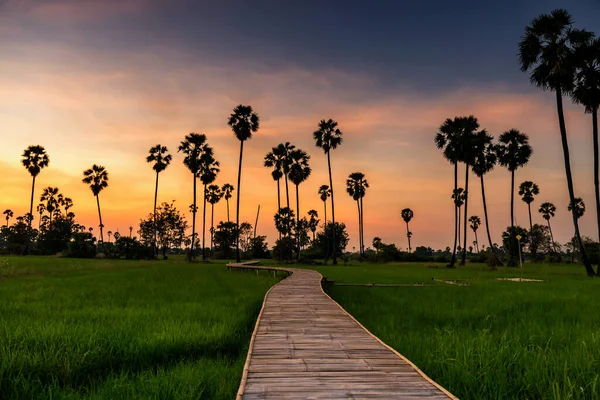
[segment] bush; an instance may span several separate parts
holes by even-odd
[[[73,234],[72,241],[68,243],[68,248],[64,255],[65,257],[76,258],[96,258],[96,240],[91,233],[87,232],[77,232]]]

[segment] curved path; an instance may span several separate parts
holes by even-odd
[[[271,288],[267,293],[253,333],[237,399],[360,399],[364,398],[397,399],[457,399],[429,378],[408,360],[373,335],[324,292],[321,286],[322,276],[317,271],[289,268],[260,267],[253,264],[228,264],[228,268],[280,270],[291,272],[290,276]]]

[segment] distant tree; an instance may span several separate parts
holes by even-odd
[[[172,157],[169,153],[167,147],[159,144],[149,149],[149,154],[145,160],[149,163],[153,163],[152,167],[156,174],[156,178],[154,200],[154,205],[153,212],[155,216],[154,218],[156,221],[156,213],[158,190],[159,174],[167,168],[171,161]],[[157,257],[158,251],[156,244],[156,226],[154,229],[155,233],[155,237],[152,246],[154,251],[155,257]]]
[[[33,205],[35,185],[35,181],[41,170],[49,165],[49,158],[43,146],[35,145],[26,148],[23,153],[21,163],[30,174],[32,177],[32,188],[29,214],[33,215]]]
[[[332,222],[333,226],[336,226],[335,219],[333,184],[331,169],[331,164],[330,151],[336,149],[342,142],[342,132],[338,127],[338,123],[331,119],[326,121],[322,119],[319,123],[318,128],[313,134],[315,140],[316,146],[322,149],[327,156],[328,164],[329,178],[330,182],[329,186],[331,194]],[[336,250],[339,246],[336,240],[337,229],[331,229],[333,249],[333,265],[337,265],[337,257],[338,253]]]
[[[289,196],[287,180],[287,174],[289,171],[289,161],[288,159],[290,150],[295,146],[289,144],[289,142],[285,144],[280,144],[272,149],[264,158],[264,166],[267,167],[272,168],[271,176],[277,183],[277,191],[278,211],[281,207],[280,194],[280,181],[282,177],[285,178],[286,188],[287,207],[289,207]]]
[[[326,204],[327,206],[327,200],[331,195],[331,191],[328,185],[321,185],[318,190],[318,193],[322,202],[324,203],[324,224],[328,223],[327,222],[327,209]]]
[[[538,211],[542,214],[543,218],[547,221],[548,227],[552,242],[554,245],[554,240],[550,223],[550,218],[555,216],[556,208],[553,203],[548,202],[546,202],[541,204],[540,208]]]
[[[218,256],[227,259],[232,257],[234,248],[237,240],[238,233],[236,225],[232,222],[221,222],[217,226],[214,232],[214,242],[215,250],[219,253]]]
[[[346,191],[357,203],[359,227],[359,252],[362,258],[365,256],[364,249],[364,239],[363,200],[366,193],[366,190],[369,186],[364,174],[360,172],[355,172],[350,174],[346,182]]]
[[[411,250],[411,244],[410,239],[412,235],[412,234],[409,229],[409,222],[413,219],[414,215],[413,211],[409,208],[406,208],[401,211],[402,220],[403,219],[406,224],[407,235],[408,243],[408,251],[410,254]]]
[[[382,245],[382,239],[379,237],[375,237],[373,240],[372,244],[376,251],[376,258],[377,258],[379,251]]]
[[[230,222],[229,205],[229,200],[232,196],[232,192],[234,191],[234,187],[231,184],[227,183],[222,186],[221,190],[226,201],[227,207],[227,222]]]
[[[478,239],[477,235],[477,231],[480,225],[481,225],[481,221],[479,217],[474,215],[469,218],[470,227],[473,231],[475,236],[475,244],[477,253],[479,253]]]
[[[211,229],[210,227],[211,239],[210,250],[212,255],[213,250],[214,228],[214,207],[220,200],[223,196],[223,193],[218,185],[209,185],[207,189],[207,199],[211,206]]]
[[[287,207],[282,207],[274,216],[274,220],[276,228],[282,237],[276,244],[278,251],[276,252],[280,259],[291,259],[292,257],[293,243],[291,239],[294,223],[295,215],[293,211]]]
[[[461,218],[461,210],[465,200],[464,189],[459,187],[459,188],[453,190],[452,198],[454,202],[455,206],[458,211],[458,220],[459,222],[456,227],[457,229],[457,234],[459,238],[460,239],[461,228],[460,224]],[[460,254],[462,247],[462,246],[458,249]],[[460,240],[459,241],[459,247],[460,245]]]
[[[347,233],[345,223],[336,223],[334,226],[333,223],[328,223],[326,226],[324,231],[317,233],[316,239],[313,245],[313,249],[318,252],[319,256],[324,257],[328,253],[330,249],[334,249],[337,256],[340,257],[344,253],[349,241],[349,237]],[[333,246],[333,231],[335,225],[336,239],[335,246]]]
[[[586,209],[585,204],[581,198],[575,198],[573,203],[572,201],[568,206],[568,211],[573,212],[576,216],[577,219],[581,218],[584,214]]]
[[[36,211],[39,215],[38,228],[38,232],[41,228],[41,223],[42,217],[46,209],[45,205],[42,203],[41,203],[36,206]]]
[[[296,230],[300,230],[300,222],[299,193],[299,185],[308,179],[312,171],[309,165],[310,156],[304,151],[296,148],[290,155],[289,172],[289,178],[296,187],[296,209],[297,223]],[[301,237],[298,235],[297,242],[297,259],[299,262],[301,247]]]
[[[215,181],[217,176],[220,171],[220,164],[213,156],[213,149],[207,146],[205,152],[202,156],[200,162],[200,170],[198,171],[199,177],[204,187],[203,194],[203,213],[202,236],[202,259],[206,261],[206,250],[205,239],[206,221],[207,191],[207,187]]]
[[[82,181],[89,186],[93,194],[96,198],[99,218],[100,238],[100,243],[104,244],[103,237],[103,226],[99,198],[99,194],[104,188],[108,187],[108,179],[109,181],[108,173],[104,167],[94,164],[91,168],[84,171],[83,173],[84,177]]]
[[[111,243],[111,241],[112,231],[108,231],[107,234],[109,239],[108,242]]]
[[[530,235],[528,231],[520,226],[509,226],[506,231],[502,233],[502,239],[503,247],[509,254],[509,258],[512,257],[515,259],[517,259],[519,255],[519,244],[527,244],[529,240]],[[517,236],[521,237],[518,241]],[[516,264],[510,266],[516,266]]]
[[[312,233],[313,237],[313,242],[315,239],[315,235],[318,225],[320,221],[318,218],[318,213],[316,210],[312,209],[308,211],[308,215],[310,218],[308,222],[308,224],[309,228]]]
[[[10,227],[9,226],[9,222],[10,218],[12,218],[14,214],[12,210],[8,209],[7,209],[2,213],[5,215],[6,221],[6,228]]]
[[[570,203],[575,203],[575,197],[571,169],[566,127],[564,115],[562,95],[571,93],[574,88],[574,73],[573,69],[574,53],[572,44],[574,35],[573,19],[569,12],[563,9],[557,9],[548,14],[543,14],[537,17],[525,29],[525,34],[519,44],[519,59],[522,72],[531,71],[530,80],[532,84],[545,90],[554,91],[556,95],[557,109]],[[572,209],[572,216],[575,232],[578,239],[581,256],[588,276],[594,276],[595,273],[588,259],[581,240],[576,210]]]
[[[183,243],[188,225],[184,215],[178,210],[173,202],[169,203],[163,202],[156,208],[156,217],[152,214],[140,221],[138,233],[142,244],[151,246],[154,241],[155,236],[154,231],[156,227],[157,242],[162,251],[163,258],[166,258],[167,250],[181,247]]]
[[[533,229],[532,217],[531,210],[531,203],[535,200],[535,196],[539,194],[539,189],[538,185],[530,181],[525,181],[520,184],[519,189],[519,195],[522,196],[522,200],[528,205],[528,209],[530,226],[530,230]]]
[[[259,117],[253,110],[251,106],[240,105],[235,108],[229,118],[228,123],[237,139],[240,141],[240,152],[238,172],[237,195],[236,218],[236,225],[239,230],[239,216],[240,200],[243,147],[244,142],[252,138],[252,134],[258,131],[259,127]],[[239,235],[236,245],[236,261],[240,263],[239,240]]]
[[[498,160],[501,165],[507,168],[511,175],[511,226],[514,226],[514,185],[515,171],[519,168],[523,167],[528,163],[533,151],[529,143],[529,139],[527,135],[515,129],[512,129],[503,133],[499,138],[499,143],[497,147]],[[508,263],[512,266],[517,265],[514,257],[514,253],[509,250],[510,258]],[[509,241],[509,246],[511,245],[512,241]]]

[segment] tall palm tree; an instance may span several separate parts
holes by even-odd
[[[434,142],[437,148],[442,150],[443,155],[454,167],[454,185],[453,194],[458,188],[458,163],[461,158],[461,141],[462,129],[461,131],[458,118],[450,119],[448,117],[440,127],[434,138]],[[455,266],[459,224],[459,209],[455,200],[454,242],[451,261],[449,266],[452,268]]]
[[[299,185],[308,179],[311,173],[311,169],[309,165],[310,156],[304,151],[300,149],[294,149],[290,155],[289,178],[296,187],[296,207],[297,227],[300,228],[299,189]],[[297,243],[297,259],[299,262],[301,246],[301,238],[298,234]]]
[[[241,182],[241,178],[243,151],[243,145],[245,141],[252,138],[252,134],[258,131],[259,127],[259,117],[253,110],[251,106],[240,105],[235,108],[229,118],[228,123],[237,139],[240,141],[240,152],[238,172],[237,194],[236,217],[236,226],[239,232],[239,217]],[[240,263],[239,240],[239,235],[237,235],[236,242],[236,261]]]
[[[556,96],[557,110],[570,203],[574,203],[575,199],[568,144],[562,97],[571,93],[574,88],[574,52],[572,44],[574,36],[577,36],[577,31],[572,27],[573,19],[569,12],[563,9],[557,9],[548,14],[543,14],[537,17],[525,29],[525,34],[519,44],[519,58],[522,72],[531,71],[530,79],[531,83],[544,90],[554,91]],[[580,253],[588,276],[594,276],[595,273],[587,257],[580,235],[578,220],[575,209],[572,209],[572,217],[576,236],[578,240]]]
[[[555,205],[549,202],[546,202],[542,203],[538,211],[542,214],[542,216],[547,222],[553,246],[554,248],[554,240],[552,231],[550,223],[550,218],[555,216],[556,209]]]
[[[326,120],[321,120],[318,125],[318,129],[312,134],[315,140],[316,146],[322,149],[327,156],[329,177],[330,183],[329,185],[331,193],[331,209],[333,229],[332,228],[333,258],[332,264],[337,265],[336,243],[335,230],[335,217],[334,200],[333,183],[331,169],[331,164],[330,151],[336,149],[342,142],[342,132],[338,127],[338,123],[332,119]]]
[[[196,225],[197,201],[197,177],[201,164],[201,158],[208,147],[206,135],[197,133],[191,133],[186,135],[184,141],[181,142],[178,148],[178,152],[181,152],[185,155],[183,163],[193,175],[193,204],[189,206],[192,213],[192,231],[190,249],[188,256],[188,260],[193,259],[196,233],[195,230]]]
[[[214,228],[214,207],[220,200],[223,196],[223,193],[218,185],[209,185],[207,189],[207,199],[211,206],[211,229],[210,227],[211,239],[210,250],[212,255],[213,248]]]
[[[511,236],[514,235],[514,185],[515,171],[528,163],[533,151],[529,143],[529,139],[527,135],[515,129],[510,129],[499,136],[499,143],[496,148],[498,157],[499,164],[507,168],[511,173]],[[516,267],[516,262],[510,249],[513,238],[508,240],[510,257],[509,264]]]
[[[537,184],[531,181],[525,181],[520,184],[519,189],[519,195],[522,196],[522,200],[528,205],[528,209],[530,226],[530,232],[533,232],[532,216],[531,211],[531,204],[534,200],[535,196],[539,194],[539,188]]]
[[[318,190],[318,193],[320,197],[321,201],[323,201],[324,205],[324,226],[326,226],[327,222],[327,201],[328,199],[331,195],[331,191],[328,185],[321,185]]]
[[[88,184],[93,194],[96,198],[99,218],[100,238],[100,242],[104,244],[103,237],[103,226],[99,198],[99,194],[104,188],[108,187],[108,179],[109,181],[108,173],[104,167],[94,164],[91,168],[84,171],[83,173],[84,177],[82,181],[83,183]]]
[[[286,192],[286,204],[289,209],[289,192],[288,181],[291,161],[290,156],[296,147],[288,142],[284,143],[281,143],[271,149],[273,150],[265,156],[264,166],[269,167],[273,167],[274,169],[272,173],[273,179],[278,181],[278,208],[281,208],[279,197],[280,188],[279,187],[279,179],[283,177],[285,178]]]
[[[207,189],[208,185],[214,182],[220,170],[219,166],[220,166],[219,162],[214,159],[212,148],[207,146],[206,151],[201,158],[201,164],[199,172],[198,170],[198,175],[201,181],[204,186],[203,207],[202,242],[202,259],[206,261],[205,229],[206,227],[206,216],[207,194]]]
[[[456,227],[458,237],[460,238],[461,231],[461,227],[460,223],[461,219],[461,214],[462,206],[464,205],[465,199],[464,189],[459,187],[459,188],[453,190],[452,198],[454,201],[455,206],[458,211],[458,220],[459,222]],[[460,247],[459,252],[462,250],[462,246],[460,246],[460,241],[459,239],[459,247]]]
[[[49,215],[49,222],[51,223],[54,212],[57,210],[62,199],[62,195],[59,193],[59,189],[56,187],[48,187],[43,190],[40,200],[41,202],[45,202],[45,209]]]
[[[313,235],[313,243],[315,240],[315,235],[318,225],[320,221],[318,218],[318,213],[316,210],[312,209],[307,213],[310,218],[308,222],[309,229],[310,229]]]
[[[158,251],[156,243],[157,239],[156,213],[159,177],[159,173],[165,170],[172,160],[172,157],[169,153],[167,147],[158,144],[155,146],[150,148],[149,154],[145,160],[149,163],[154,163],[152,167],[156,174],[155,193],[154,197],[153,220],[153,228],[154,232],[153,237],[153,254],[156,259],[158,256]]]
[[[43,203],[39,203],[36,207],[36,210],[39,215],[38,226],[38,231],[40,231],[41,225],[41,221],[43,214],[46,210],[46,208],[44,204]]]
[[[359,251],[361,256],[364,256],[364,240],[363,207],[362,200],[366,193],[366,190],[369,186],[364,174],[360,172],[355,172],[350,174],[346,182],[346,191],[357,203],[359,227]]]
[[[221,190],[224,198],[225,198],[227,206],[227,221],[230,222],[229,205],[229,200],[232,196],[232,192],[234,191],[234,187],[230,184],[226,183],[222,186]]]
[[[478,239],[477,235],[477,231],[480,225],[481,225],[481,221],[479,217],[474,215],[470,217],[469,218],[470,227],[473,231],[475,236],[475,244],[477,253],[479,253]]]
[[[585,204],[581,198],[576,198],[575,197],[574,202],[569,203],[568,207],[568,211],[573,212],[574,212],[577,218],[581,218],[584,214],[586,209]]]
[[[9,221],[14,215],[13,211],[9,209],[6,209],[3,213],[6,217],[6,228],[10,227],[9,226]]]
[[[277,184],[277,199],[278,211],[281,207],[280,194],[280,179],[284,176],[283,169],[283,159],[278,155],[276,147],[273,147],[272,151],[268,152],[264,159],[264,167],[274,168],[271,173],[273,180],[275,180]]]
[[[412,235],[412,234],[409,229],[409,222],[413,219],[414,215],[413,211],[409,208],[406,208],[401,211],[402,220],[403,219],[406,224],[407,234],[408,244],[408,248],[409,254],[411,251],[411,246],[410,239]]]
[[[39,145],[34,145],[26,148],[23,153],[21,163],[30,174],[32,177],[32,186],[30,206],[29,214],[33,216],[33,206],[35,185],[35,181],[41,170],[49,165],[49,158],[44,148]],[[29,228],[31,228],[31,224],[29,224]]]

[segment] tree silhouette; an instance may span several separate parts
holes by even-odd
[[[240,227],[239,222],[239,217],[241,182],[241,178],[243,151],[243,145],[245,141],[252,138],[252,134],[258,131],[259,127],[259,116],[253,111],[251,106],[240,105],[235,108],[229,118],[228,123],[237,139],[240,141],[240,152],[238,172],[237,193],[236,218],[236,225],[238,232]],[[239,235],[236,239],[236,261],[240,263],[239,240]]]
[[[230,184],[226,183],[222,186],[221,190],[224,198],[225,198],[227,206],[227,222],[230,222],[229,205],[229,200],[232,196],[232,192],[234,191],[234,187]]]
[[[13,211],[9,209],[7,209],[2,213],[5,215],[6,223],[6,228],[10,227],[9,226],[9,221],[14,215]]]
[[[532,149],[529,143],[529,139],[527,135],[515,129],[510,129],[499,136],[499,143],[496,148],[498,157],[499,164],[507,168],[511,173],[511,234],[514,234],[514,185],[515,171],[527,164],[532,154]],[[509,265],[516,266],[517,264],[514,259],[514,255],[510,248],[512,240],[508,240],[510,254]]]
[[[165,170],[172,160],[172,157],[169,153],[167,147],[159,144],[149,149],[149,154],[145,160],[149,163],[153,163],[152,169],[156,172],[156,177],[154,201],[153,215],[154,227],[153,254],[156,259],[158,256],[158,251],[156,243],[156,235],[157,230],[156,223],[156,213],[158,189],[159,177],[159,173]]]
[[[88,184],[90,188],[97,201],[98,214],[99,218],[100,240],[102,244],[104,243],[103,238],[103,227],[100,204],[99,199],[99,194],[104,188],[108,187],[108,179],[109,181],[108,173],[104,167],[94,164],[91,168],[84,171],[83,173],[84,177],[82,181],[83,183]]]
[[[383,243],[382,244],[382,239],[379,237],[374,237],[373,240],[372,244],[376,251],[376,259],[378,259],[378,253]]]
[[[554,249],[554,240],[552,231],[550,223],[550,218],[555,216],[556,209],[555,205],[549,202],[545,202],[543,203],[542,203],[538,211],[542,214],[542,216],[547,222],[553,246]]]
[[[318,213],[316,210],[312,209],[307,213],[310,218],[308,222],[308,224],[309,228],[313,235],[313,243],[315,239],[315,234],[319,223],[320,221],[318,218]]]
[[[297,231],[300,231],[300,219],[299,196],[299,185],[303,182],[307,180],[311,173],[311,169],[309,165],[310,156],[304,151],[299,149],[296,149],[291,152],[289,160],[290,160],[289,167],[289,178],[296,187],[296,201]],[[298,235],[297,242],[297,260],[299,262],[301,246],[301,240],[300,235]]]
[[[43,190],[40,200],[41,202],[45,202],[45,209],[49,214],[49,222],[51,223],[54,212],[57,210],[63,200],[62,194],[59,194],[59,189],[56,187],[48,187]]]
[[[480,225],[481,225],[481,221],[479,217],[474,215],[468,218],[468,220],[470,224],[470,228],[473,230],[475,237],[475,244],[477,253],[479,253],[478,239],[477,235],[477,231]]]
[[[318,125],[318,130],[313,133],[315,141],[317,147],[322,148],[327,157],[330,184],[329,185],[331,193],[331,205],[332,223],[334,227],[336,226],[335,219],[334,197],[333,184],[331,169],[331,162],[330,151],[336,149],[342,142],[342,132],[338,127],[338,123],[332,119],[326,120],[321,120]],[[337,265],[336,238],[336,229],[332,229],[333,257],[333,265]]]
[[[189,206],[192,213],[192,230],[190,246],[190,251],[188,255],[188,260],[192,260],[194,256],[194,249],[196,233],[195,231],[197,207],[197,178],[201,164],[201,158],[204,154],[208,146],[206,135],[197,133],[189,133],[180,144],[178,148],[178,152],[182,152],[185,155],[183,163],[193,175],[193,204]]]
[[[531,204],[534,200],[535,196],[539,194],[539,189],[538,185],[533,182],[529,181],[525,181],[520,184],[519,189],[519,195],[522,196],[522,200],[528,205],[528,209],[530,226],[530,232],[533,232],[532,216],[531,211]]]
[[[218,185],[209,185],[207,189],[207,200],[211,205],[211,229],[210,227],[211,239],[210,250],[212,255],[213,248],[214,230],[214,207],[220,200],[223,196],[223,193]]]
[[[574,202],[569,203],[568,207],[568,211],[573,212],[574,212],[577,218],[581,218],[584,214],[586,209],[585,204],[581,198],[576,198],[575,197]]]
[[[414,215],[413,211],[409,208],[406,208],[401,211],[402,220],[403,219],[406,224],[407,233],[408,245],[409,254],[411,251],[411,244],[410,239],[412,235],[412,234],[409,229],[409,222],[413,219]]]
[[[460,239],[461,227],[460,225],[461,217],[461,210],[465,200],[464,189],[459,187],[459,188],[453,190],[452,198],[454,202],[455,206],[458,211],[458,220],[459,222],[455,228],[457,229],[457,235]],[[458,249],[459,253],[461,252],[462,246],[460,246],[460,240],[459,241],[459,245],[460,249]]]
[[[38,176],[42,169],[48,166],[50,160],[43,146],[38,145],[34,145],[26,148],[23,153],[21,162],[22,164],[32,177],[32,185],[29,215],[33,217],[33,206],[35,186],[36,177]],[[27,254],[29,250],[29,236],[25,247],[24,254]],[[29,220],[28,228],[31,229],[31,225],[32,217]]]
[[[107,234],[109,239],[109,243],[111,243],[111,241],[112,231],[108,231]]]
[[[327,209],[326,204],[328,199],[331,195],[331,191],[328,185],[321,185],[318,190],[318,193],[322,202],[324,203],[324,225],[328,224],[327,223]]]
[[[133,226],[130,226],[129,229],[129,237],[132,238],[132,236]]]
[[[346,191],[357,203],[359,227],[358,231],[359,233],[359,254],[364,257],[364,239],[363,208],[362,200],[366,193],[366,190],[369,186],[364,174],[360,172],[355,172],[350,174],[346,182]]]
[[[39,203],[36,207],[36,211],[39,215],[38,226],[38,231],[40,231],[41,227],[41,221],[43,214],[46,210],[46,208],[44,204],[43,203]]]
[[[204,186],[203,207],[202,241],[202,259],[206,261],[205,229],[206,227],[206,215],[207,193],[207,186],[215,181],[220,170],[218,161],[216,161],[213,155],[213,149],[207,145],[205,151],[201,157],[200,164],[200,168],[198,172],[200,180]]]
[[[264,159],[264,166],[269,168],[273,168],[271,173],[273,180],[275,180],[277,184],[277,207],[278,211],[281,207],[280,194],[280,179],[284,176],[283,167],[284,160],[278,152],[277,147],[273,147],[272,151],[268,152]]]
[[[531,83],[545,91],[547,90],[554,91],[556,95],[557,110],[570,203],[574,203],[575,199],[571,169],[566,127],[564,115],[562,95],[571,93],[574,89],[574,52],[572,44],[574,36],[577,37],[577,31],[572,27],[573,19],[569,12],[563,9],[557,9],[548,14],[543,14],[537,17],[525,29],[525,34],[519,44],[519,59],[522,72],[531,71],[530,78]],[[572,209],[572,218],[581,256],[588,276],[594,276],[595,273],[589,261],[581,239],[576,211]]]

